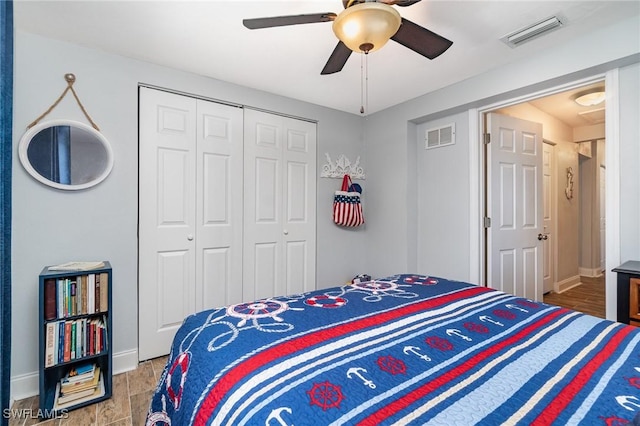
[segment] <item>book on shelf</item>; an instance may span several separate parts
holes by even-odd
[[[53,407],[54,410],[59,410],[73,406],[105,395],[104,379],[102,373],[96,374],[97,382],[94,387],[89,387],[85,389],[74,392],[62,392],[60,382],[58,382],[56,386],[55,397]]]
[[[95,274],[95,312],[100,312],[100,291],[101,281],[100,283],[101,278],[101,274]]]
[[[64,339],[63,362],[67,362],[71,360],[71,328],[72,322],[67,320],[64,324]]]
[[[108,298],[109,274],[105,272],[100,274],[100,279],[101,285],[99,294],[100,306],[101,307],[100,312],[106,312],[108,309]]]
[[[73,367],[61,380],[62,385],[63,384],[81,382],[94,377],[94,374],[96,370],[96,364],[89,362],[84,364]]]
[[[55,352],[56,350],[56,341],[57,343],[56,332],[57,327],[56,323],[47,323],[46,328],[46,332],[45,339],[46,337],[45,352],[45,367],[47,367],[55,365],[57,360]]]
[[[57,265],[49,266],[48,269],[52,271],[83,271],[102,268],[106,265],[103,261],[72,261]]]
[[[82,380],[71,382],[65,382],[63,378],[60,383],[61,386],[60,391],[62,395],[66,395],[76,393],[90,388],[95,389],[98,384],[98,380],[100,376],[100,368],[96,366],[91,375]]]
[[[56,282],[54,278],[50,278],[45,280],[44,285],[45,286],[44,291],[44,316],[45,320],[51,320],[56,318]]]

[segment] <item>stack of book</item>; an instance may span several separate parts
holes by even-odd
[[[100,369],[96,364],[90,363],[74,366],[57,384],[54,404],[53,409],[58,410],[103,396],[105,393],[104,383]]]

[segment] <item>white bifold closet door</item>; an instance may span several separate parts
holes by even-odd
[[[139,149],[139,359],[143,360],[167,354],[176,331],[185,317],[200,310],[315,289],[316,221],[316,127],[315,123],[217,103],[149,88],[140,88]]]
[[[316,124],[308,122],[249,109],[244,110],[245,147],[244,158],[245,217],[244,224],[244,287],[243,296],[245,301],[304,292],[315,289],[316,219]]]
[[[242,108],[230,106],[147,88],[140,88],[139,147],[139,359],[144,360],[168,353],[175,332],[187,315],[205,309],[242,301],[242,218],[243,168]]]

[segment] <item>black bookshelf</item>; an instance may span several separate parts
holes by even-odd
[[[63,412],[72,410],[110,398],[112,394],[112,269],[110,263],[105,261],[103,267],[89,270],[54,271],[45,266],[39,276],[39,389],[40,395],[39,400],[40,412],[43,417],[59,417]],[[90,362],[100,368],[101,383],[98,388],[104,387],[104,394],[97,396],[89,395],[63,405],[54,407],[57,387],[61,379],[73,369]],[[81,330],[71,334],[81,340],[73,346],[74,350],[69,349],[69,358],[65,360],[64,332],[60,328],[60,322],[76,325]],[[93,292],[93,299],[89,295],[88,286],[95,286],[96,275],[104,294]],[[53,356],[50,342],[48,349],[47,331],[51,337],[52,328],[57,330],[54,340],[58,350],[53,349]],[[51,300],[47,309],[47,296],[51,297],[51,281],[55,282],[55,308],[51,307]],[[94,327],[103,328],[101,344],[95,344],[96,334],[89,330]],[[49,289],[45,292],[45,285],[49,285]],[[106,283],[106,290],[102,287]]]

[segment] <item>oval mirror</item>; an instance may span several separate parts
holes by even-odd
[[[88,188],[98,184],[108,176],[113,166],[113,156],[111,147],[108,141],[100,132],[89,126],[82,123],[68,120],[50,120],[39,124],[28,130],[23,136],[19,144],[19,157],[22,164],[29,174],[42,183],[55,188],[66,190],[76,190]]]

